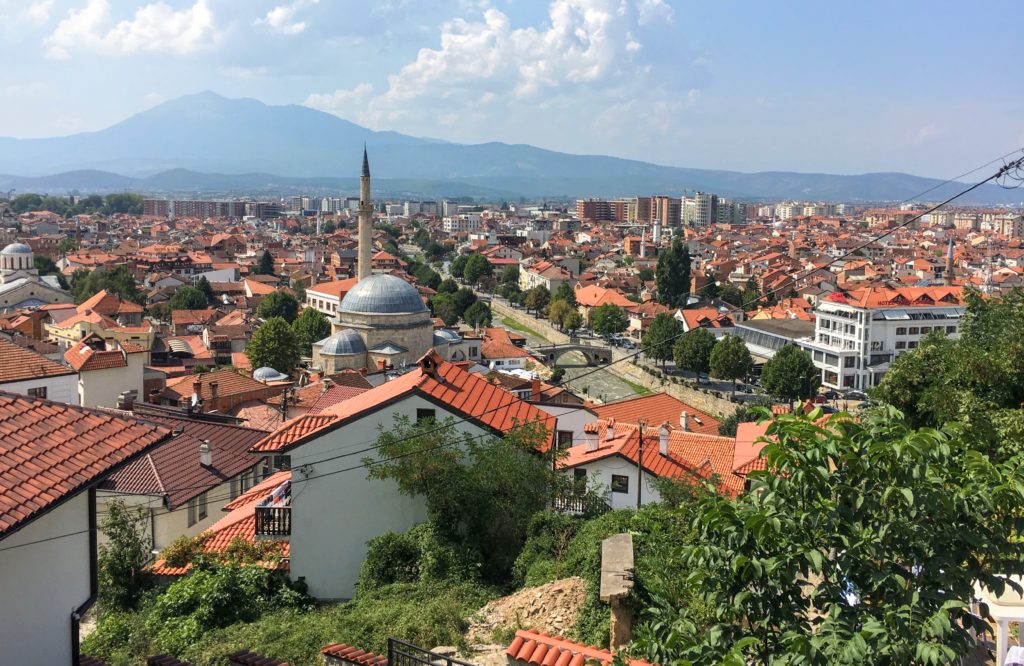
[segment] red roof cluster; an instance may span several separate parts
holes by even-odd
[[[607,650],[570,641],[560,637],[530,630],[519,630],[505,652],[509,660],[532,666],[582,666],[596,662],[603,666],[610,666],[615,658],[615,654]],[[631,666],[653,666],[648,662],[637,659],[627,659],[626,662]]]
[[[0,383],[4,383],[64,375],[73,374],[73,370],[31,350],[22,347],[5,339],[0,338]]]

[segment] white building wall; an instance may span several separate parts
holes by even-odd
[[[77,374],[72,374],[19,381],[0,384],[0,391],[10,392],[22,395],[28,395],[28,390],[36,388],[46,388],[46,398],[58,402],[73,404],[78,404],[78,395],[77,386],[78,378]]]
[[[614,509],[636,508],[638,487],[637,480],[637,465],[620,456],[614,455],[579,467],[587,470],[588,480],[588,488],[596,488],[606,492],[610,506]],[[660,501],[661,497],[659,492],[652,484],[655,477],[644,471],[643,476],[644,483],[640,499],[643,505]],[[612,475],[622,475],[628,478],[628,493],[612,492]],[[575,472],[568,470],[570,476]]]
[[[416,396],[410,396],[401,402],[360,419],[292,450],[292,490],[291,575],[293,579],[305,578],[311,595],[323,599],[344,599],[353,597],[360,568],[367,551],[367,541],[381,534],[406,530],[427,518],[424,498],[403,496],[394,481],[367,479],[367,469],[340,470],[358,465],[363,457],[373,454],[358,454],[324,462],[316,462],[345,452],[368,448],[375,443],[379,434],[378,423],[389,429],[397,413],[415,420],[417,409],[435,409],[438,420],[445,418],[445,412],[433,403]],[[481,435],[483,430],[469,423],[459,423],[457,429]],[[310,480],[304,480],[303,467],[307,467]],[[339,473],[321,478],[314,478],[333,472]]]
[[[11,549],[11,547],[89,529],[88,492],[82,492],[10,536],[0,540],[0,598],[4,603],[0,604],[0,663],[10,664],[67,666],[71,664],[71,615],[90,597],[89,534],[84,533]]]
[[[78,383],[79,404],[88,407],[101,406],[116,407],[118,395],[122,392],[135,389],[140,399],[144,396],[144,366],[146,354],[126,354],[128,366],[123,367],[86,371],[79,374]]]

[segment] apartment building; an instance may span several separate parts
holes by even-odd
[[[814,364],[822,371],[822,384],[830,388],[864,390],[878,385],[896,357],[904,352],[917,347],[924,336],[936,331],[948,337],[958,337],[960,329],[960,321],[965,311],[964,287],[945,286],[941,287],[881,288],[869,287],[848,292],[835,292],[822,301],[815,310],[816,317],[814,338],[798,340],[799,345],[811,354]]]

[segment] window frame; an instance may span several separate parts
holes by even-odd
[[[612,493],[623,494],[629,494],[629,482],[630,478],[628,475],[612,474],[611,477],[611,481],[610,485]]]

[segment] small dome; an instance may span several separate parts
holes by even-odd
[[[320,352],[323,355],[329,355],[333,356],[359,354],[366,352],[365,344],[362,338],[357,332],[352,329],[344,329],[315,344],[321,345]]]
[[[341,303],[340,312],[372,314],[393,314],[425,312],[427,309],[418,291],[411,285],[400,278],[389,274],[375,274],[362,279],[347,293]]]
[[[289,376],[279,372],[273,368],[265,366],[257,369],[253,373],[253,379],[263,382],[280,381],[288,380]]]
[[[20,254],[31,254],[32,252],[31,248],[27,245],[20,243],[12,243],[3,248],[3,249],[0,253],[5,255]]]
[[[462,338],[453,330],[445,328],[437,329],[433,334],[434,344],[442,344],[457,343],[462,341]]]

